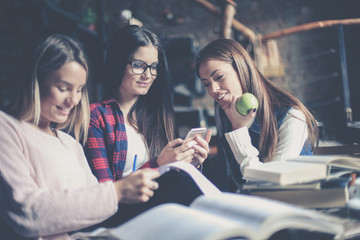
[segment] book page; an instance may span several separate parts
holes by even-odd
[[[225,193],[220,196],[213,196],[209,197],[203,196],[198,197],[191,205],[191,207],[216,215],[228,218],[238,222],[240,225],[248,227],[258,233],[258,239],[266,239],[276,232],[283,229],[303,229],[311,231],[317,231],[332,234],[341,234],[343,230],[342,227],[328,222],[325,217],[314,211],[309,210],[292,205],[280,202],[257,197],[239,194]]]
[[[221,191],[211,182],[200,172],[192,165],[190,163],[184,162],[176,162],[168,164],[159,167],[158,169],[161,175],[168,171],[172,169],[178,169],[183,171],[187,173],[194,181],[203,193],[205,195],[217,195],[221,194]]]
[[[214,215],[181,205],[172,203],[160,205],[149,210],[116,228],[109,230],[112,236],[116,237],[123,240],[131,240],[135,239],[140,240],[156,239],[157,240],[200,239],[204,240],[227,239],[235,237],[245,237],[249,239],[255,239],[250,231],[244,227],[233,221]]]

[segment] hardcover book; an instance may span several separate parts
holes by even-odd
[[[348,156],[343,156],[337,155],[331,156],[320,155],[316,156],[301,156],[289,159],[286,161],[280,161],[268,162],[260,165],[245,167],[243,178],[255,181],[262,181],[284,185],[288,185],[306,183],[314,181],[333,178],[335,176],[339,176],[351,172],[360,172],[360,158]]]

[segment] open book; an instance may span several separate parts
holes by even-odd
[[[149,209],[164,203],[176,203],[187,206],[193,202],[199,195],[208,195],[208,196],[221,194],[221,191],[199,171],[199,170],[189,163],[185,162],[176,162],[168,164],[159,167],[158,169],[161,174],[158,178],[153,179],[159,183],[159,188],[154,191],[154,195],[145,203],[124,204],[119,204],[117,214],[112,218],[116,218],[107,225],[109,227],[117,226],[113,224],[121,224]]]
[[[203,194],[208,195],[216,195],[221,194],[221,191],[212,183],[200,172],[192,165],[189,163],[181,161],[160,166],[158,169],[161,175],[171,170],[178,170],[182,171],[186,173],[191,177],[194,182],[198,187]]]
[[[148,239],[166,240],[195,239],[207,240],[214,239],[248,239],[252,240],[263,239],[291,239],[291,236],[296,236],[296,239],[331,239],[342,236],[343,228],[339,219],[331,217],[314,211],[296,207],[274,201],[256,197],[232,193],[222,193],[224,194],[208,196],[203,195],[197,198],[189,207],[181,205],[170,203],[160,205],[147,211],[116,228],[108,229],[101,234],[122,240],[133,239],[143,240]],[[299,238],[300,234],[304,234],[303,238]]]
[[[309,182],[337,177],[352,171],[360,171],[360,158],[345,156],[331,156],[320,155],[316,156],[301,156],[289,159],[286,161],[276,161],[254,166],[245,167],[243,178],[255,181],[262,181],[274,183],[281,185],[289,185]]]

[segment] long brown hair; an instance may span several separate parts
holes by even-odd
[[[270,161],[274,155],[278,139],[278,130],[276,115],[276,110],[288,107],[292,107],[299,110],[304,114],[309,133],[308,140],[314,149],[317,142],[318,132],[317,125],[315,119],[308,109],[298,99],[275,85],[260,72],[250,56],[242,46],[237,42],[231,39],[219,39],[212,42],[199,52],[196,61],[196,70],[199,75],[199,68],[201,63],[209,59],[214,59],[231,63],[238,74],[243,92],[248,92],[253,94],[257,97],[260,106],[258,110],[257,117],[261,125],[261,133],[259,141],[259,156],[262,161]]]
[[[177,136],[177,132],[175,124],[175,117],[172,98],[167,60],[160,40],[156,34],[144,28],[133,25],[128,25],[115,32],[110,42],[107,52],[105,63],[105,73],[107,85],[109,87],[107,97],[116,98],[117,92],[122,81],[125,70],[130,58],[139,47],[146,46],[154,46],[158,51],[159,62],[162,66],[162,73],[156,77],[156,79],[146,95],[141,95],[129,112],[128,118],[130,124],[141,133],[144,137],[150,153],[150,159],[159,155],[166,144]],[[133,117],[133,112],[136,112],[136,121]]]

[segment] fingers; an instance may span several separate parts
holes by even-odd
[[[195,151],[195,152],[199,153],[201,157],[206,157],[208,152],[209,152],[209,142],[211,138],[211,131],[210,129],[207,133],[207,134],[204,139],[198,136],[197,135],[195,139],[197,143],[197,144],[192,147]]]
[[[207,157],[208,155],[209,149],[208,144],[205,148],[198,145],[196,145],[192,148],[194,148],[195,152],[193,156],[192,164],[196,167],[197,167],[203,163]]]
[[[154,194],[154,190],[156,190],[159,188],[159,184],[155,181],[150,178],[145,177],[142,182],[141,187],[139,191],[139,198],[140,202],[145,202],[149,200]]]
[[[159,166],[173,162],[180,161],[184,161],[191,162],[193,158],[193,154],[194,154],[196,150],[193,147],[198,144],[201,147],[207,149],[204,151],[209,151],[208,145],[208,141],[210,141],[211,137],[211,130],[209,130],[205,138],[206,139],[204,139],[199,136],[196,137],[191,140],[183,141],[185,140],[179,138],[172,141],[168,143],[166,147],[164,148],[160,154],[157,159],[157,162]],[[204,156],[203,150],[201,154],[202,155]]]
[[[140,191],[139,200],[144,202],[145,201],[146,201],[151,198],[154,194],[154,190],[157,190],[159,188],[159,184],[155,181],[150,181],[144,186],[140,189]]]
[[[178,152],[177,147],[182,146],[182,145],[184,142],[184,140],[180,138],[178,138],[168,143],[165,147],[161,152],[157,158],[157,164],[160,166],[173,162]]]
[[[195,152],[196,151],[192,148],[196,143],[194,140],[195,144],[193,145],[190,146],[192,147],[183,148],[183,150],[179,152],[179,153],[175,155],[174,160],[177,161],[187,161],[188,158],[191,159],[193,155]]]
[[[183,144],[184,140],[180,138],[178,138],[168,143],[167,146],[171,148],[174,148],[182,144]]]
[[[255,118],[257,110],[258,109],[254,108],[250,110],[246,116],[246,117]]]
[[[191,156],[195,153],[195,150],[193,148],[197,143],[198,142],[194,140],[190,140],[192,141],[185,142],[181,145],[173,149],[173,155],[174,153],[173,160],[174,161],[185,161],[185,159]]]
[[[193,148],[195,151],[194,155],[197,154],[197,156],[204,158],[206,158],[209,151],[208,144],[206,148],[202,147],[198,145],[195,145]]]
[[[158,189],[158,183],[152,179],[159,177],[158,176],[161,174],[157,171],[154,171],[158,173],[159,174],[154,175],[152,175],[156,177],[149,176],[151,177],[147,176],[144,176],[143,183],[143,185],[147,188],[151,190],[155,190]],[[143,170],[147,170],[149,169],[145,169]],[[145,175],[146,175],[145,171],[144,174]]]
[[[210,129],[208,129],[206,134],[204,138],[207,143],[209,143],[211,139],[212,130]]]
[[[195,140],[197,144],[196,143],[193,147],[194,149],[194,146],[198,145],[208,150],[209,146],[209,142],[205,139],[198,136],[196,136],[194,140]],[[210,129],[210,133],[211,135],[211,131]],[[211,139],[211,136],[210,137]]]
[[[200,155],[200,154],[196,152],[193,156],[193,158],[191,164],[195,166],[195,167],[199,167],[205,160],[205,158],[201,156]]]
[[[154,181],[151,183],[153,184],[151,188],[152,190],[156,190],[159,189],[159,185],[158,182]]]
[[[149,168],[145,168],[147,169],[141,169],[133,173],[143,174],[144,179],[145,178],[148,178],[152,180],[159,177],[160,175],[159,171]]]
[[[124,203],[128,203],[145,202],[149,200],[154,194],[154,190],[158,189],[159,185],[154,179],[160,176],[160,173],[156,170],[148,168],[149,169],[142,169],[135,172],[126,177],[125,178],[114,183],[116,191],[118,196],[119,202]]]
[[[246,116],[244,116],[237,112],[235,106],[231,108],[226,110],[225,111],[225,112],[229,119],[232,125],[233,130],[235,130],[246,126],[250,127],[253,122],[256,116],[256,114],[257,110],[255,109],[250,110]]]
[[[204,162],[208,155],[209,149],[209,142],[211,138],[211,130],[208,130],[206,135],[205,138],[203,138],[199,136],[195,136],[194,140],[189,142],[184,143],[188,149],[189,150],[187,150],[181,154],[179,154],[177,160],[185,161],[190,163],[195,166],[198,166]]]
[[[176,149],[180,152],[183,152],[189,150],[187,149],[191,149],[195,144],[196,146],[197,142],[195,139],[198,138],[202,138],[198,136],[196,136],[193,140],[185,142],[180,146]]]

